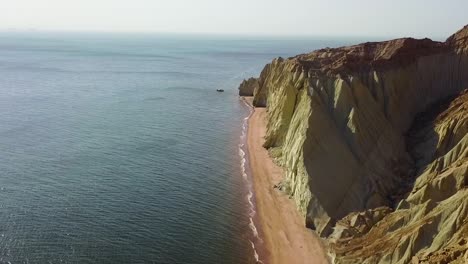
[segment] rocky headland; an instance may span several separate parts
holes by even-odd
[[[421,39],[405,38],[381,42],[371,42],[342,48],[327,48],[285,59],[277,58],[265,67],[259,77],[244,81],[238,89],[241,96],[253,96],[253,106],[265,109],[266,128],[264,146],[276,163],[284,169],[283,177],[274,185],[289,196],[294,203],[305,225],[323,237],[329,251],[330,262],[338,263],[468,263],[468,91],[468,25],[443,42]]]

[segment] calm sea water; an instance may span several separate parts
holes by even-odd
[[[181,36],[173,35],[135,35],[40,33],[1,33],[0,38],[0,263],[253,263],[253,252],[249,241],[252,234],[249,225],[246,184],[241,175],[238,151],[242,120],[249,112],[237,98],[237,86],[242,79],[259,73],[263,66],[276,56],[288,56],[322,47],[348,44],[345,40],[292,39],[288,40]],[[225,93],[214,92],[219,88],[226,89]]]

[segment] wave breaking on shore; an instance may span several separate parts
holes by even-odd
[[[249,241],[251,245],[254,255],[256,263],[263,263],[260,259],[260,257],[257,249],[259,244],[264,243],[260,236],[256,224],[256,207],[254,201],[255,197],[254,196],[252,176],[249,172],[249,164],[247,152],[248,152],[246,143],[247,145],[248,122],[254,111],[252,106],[244,99],[246,98],[241,98],[241,101],[245,104],[249,111],[248,116],[243,119],[242,128],[240,139],[239,147],[239,151],[241,170],[242,176],[246,184],[247,190],[247,201],[249,205],[249,227],[252,233],[252,237]]]

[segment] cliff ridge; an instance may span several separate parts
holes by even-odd
[[[247,81],[239,87],[243,95],[254,95],[254,106],[267,108],[267,129],[265,145],[271,155],[285,170],[285,178],[279,185],[293,200],[304,217],[306,225],[328,239],[335,263],[424,263],[428,253],[434,256],[446,250],[457,248],[457,259],[466,255],[466,219],[468,207],[467,179],[468,127],[466,107],[468,82],[468,25],[443,42],[421,39],[406,38],[380,42],[370,42],[347,47],[327,48],[285,59],[277,58],[265,67],[258,78]]]

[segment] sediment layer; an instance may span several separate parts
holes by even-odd
[[[444,42],[410,38],[368,43],[333,49],[328,48],[286,59],[279,58],[266,65],[259,78],[244,82],[240,88],[244,95],[254,95],[254,106],[267,108],[267,128],[264,145],[278,164],[284,168],[285,174],[280,187],[293,199],[307,226],[328,239],[335,263],[425,263],[432,257],[442,258],[444,252],[451,252],[453,261],[467,257],[466,220],[468,212],[467,171],[468,162],[466,93],[460,94],[468,85],[468,27],[464,27]],[[434,114],[435,107],[441,110]]]

